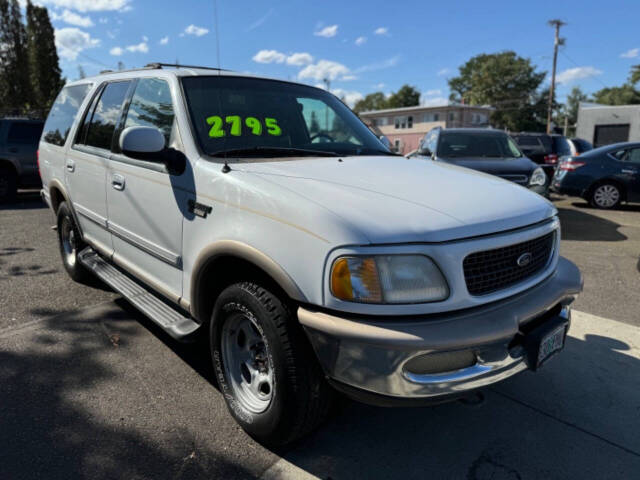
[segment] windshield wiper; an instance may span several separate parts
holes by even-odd
[[[256,146],[255,147],[239,148],[225,150],[212,153],[210,155],[214,157],[254,156],[318,156],[333,157],[340,156],[336,152],[288,147],[278,147]]]

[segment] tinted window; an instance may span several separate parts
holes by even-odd
[[[519,145],[525,147],[540,147],[540,143],[537,137],[529,136],[518,136],[516,137],[515,137],[518,144]]]
[[[628,154],[626,155],[625,160],[626,161],[637,164],[640,164],[640,148],[636,148],[628,150]]]
[[[161,130],[165,137],[167,145],[169,145],[171,132],[174,120],[174,113],[170,89],[167,81],[151,78],[143,78],[138,81],[135,92],[128,110],[126,121],[124,127],[139,126],[148,126],[155,127]]]
[[[264,148],[281,149],[285,148],[325,151],[341,154],[363,155],[388,152],[366,126],[336,97],[323,90],[306,86],[277,81],[227,76],[184,77],[182,81],[191,119],[198,140],[203,151],[212,155],[226,150]],[[242,153],[246,156],[257,154]]]
[[[43,128],[42,123],[18,122],[10,124],[7,140],[9,144],[18,144],[37,145],[39,141]]]
[[[74,120],[81,105],[90,88],[90,84],[72,86],[63,88],[53,105],[44,126],[44,134],[43,141],[60,146],[64,145]]]
[[[87,131],[86,144],[92,146],[105,149],[110,150],[114,131],[119,118],[130,82],[115,82],[107,85],[103,91],[94,111]]]
[[[441,157],[449,158],[462,157],[506,158],[521,157],[522,155],[513,139],[506,134],[492,133],[483,133],[477,132],[473,133],[455,132],[449,132],[445,131],[441,133],[437,155]]]

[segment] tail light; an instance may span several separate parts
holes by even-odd
[[[564,161],[566,162],[563,162],[559,165],[559,169],[565,171],[574,171],[583,166],[587,163],[586,162],[582,162]]]
[[[549,154],[544,156],[544,160],[545,164],[556,164],[558,161],[558,155],[556,154]]]

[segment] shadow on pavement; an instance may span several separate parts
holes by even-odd
[[[562,240],[587,241],[622,241],[627,239],[627,236],[618,231],[620,224],[583,211],[564,208],[558,208],[562,231]]]
[[[254,478],[249,472],[233,458],[232,452],[227,456],[209,450],[198,442],[196,435],[181,426],[163,429],[163,418],[150,420],[155,414],[151,408],[152,396],[132,400],[126,388],[122,391],[116,390],[116,383],[123,381],[108,359],[124,354],[129,342],[135,342],[143,330],[132,321],[129,312],[110,305],[103,316],[117,326],[117,333],[110,332],[102,321],[86,321],[81,311],[43,321],[34,328],[0,333],[0,477],[4,480],[24,479],[209,478]],[[169,383],[164,387],[180,393],[182,385]],[[128,366],[121,361],[113,363],[120,371]],[[128,402],[142,402],[133,410]],[[150,380],[160,384],[164,379],[159,377]]]

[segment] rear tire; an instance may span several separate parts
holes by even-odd
[[[17,191],[17,176],[15,171],[11,168],[4,166],[0,166],[0,204],[5,203],[10,203],[14,201],[16,197]]]
[[[603,209],[613,209],[620,205],[622,198],[622,193],[619,186],[617,184],[610,182],[603,182],[593,187],[590,193],[589,202],[593,207]]]
[[[305,334],[286,304],[269,290],[250,282],[242,282],[230,286],[221,293],[215,304],[210,326],[210,343],[213,362],[219,386],[231,415],[246,432],[260,442],[271,447],[281,446],[302,437],[314,429],[326,418],[333,401],[333,391],[326,381]]]
[[[74,281],[82,283],[87,283],[91,280],[92,276],[78,260],[78,253],[87,246],[82,240],[80,232],[76,225],[72,214],[66,202],[62,202],[59,206],[57,214],[57,231],[58,235],[60,252],[65,269],[69,275]]]

